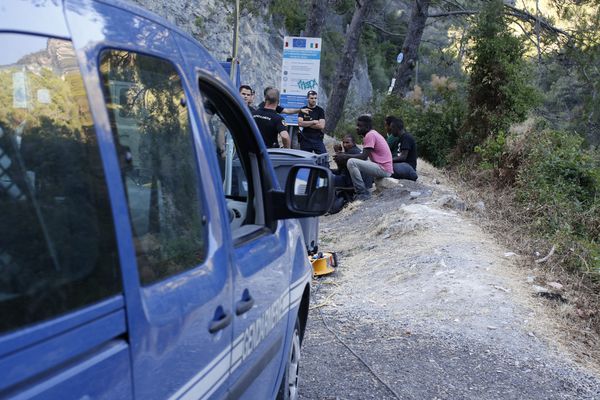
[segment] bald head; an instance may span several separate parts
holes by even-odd
[[[265,89],[265,105],[275,105],[275,106],[279,104],[280,97],[280,93],[278,89],[273,87],[272,87]]]

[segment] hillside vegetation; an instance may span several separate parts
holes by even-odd
[[[402,116],[408,129],[416,138],[420,156],[448,172],[451,178],[464,183],[484,200],[497,232],[533,261],[547,255],[542,264],[550,269],[563,271],[580,291],[588,293],[589,311],[583,316],[599,327],[600,251],[600,9],[600,0],[555,0],[518,2],[495,0],[482,1],[462,0],[447,2],[424,0],[397,1],[365,0],[359,2],[348,0],[251,0],[243,3],[243,14],[260,15],[291,35],[313,35],[323,37],[321,91],[329,95],[327,132],[339,136],[354,129],[354,120],[359,113],[373,113],[379,131],[383,132],[383,119],[388,115]],[[349,107],[347,85],[339,83],[349,77],[346,53],[351,51],[367,60],[369,78],[375,92],[368,105]],[[360,33],[357,43],[348,43],[354,28]],[[392,93],[388,94],[391,78],[397,78]],[[401,51],[405,57],[399,65],[395,59]],[[234,0],[217,0],[228,4],[229,11]]]
[[[376,93],[369,106],[360,110],[346,109],[334,132],[338,135],[353,130],[353,120],[359,112],[373,113],[382,132],[384,116],[400,116],[417,140],[420,156],[439,167],[446,168],[452,178],[465,183],[486,200],[499,232],[533,260],[551,253],[544,263],[548,268],[561,270],[590,295],[593,311],[598,309],[597,297],[600,269],[600,99],[598,93],[600,82],[600,25],[599,2],[595,0],[572,1],[564,0],[544,1],[538,10],[534,1],[514,5],[497,0],[483,2],[463,1],[442,3],[419,0],[404,3],[376,1],[362,28],[360,52],[367,55],[369,75]],[[312,9],[299,1],[266,1],[290,33],[301,34]],[[334,65],[345,39],[343,32],[328,29],[325,23],[322,72],[329,88],[333,86],[339,67]],[[410,76],[408,90],[387,94],[390,79],[403,68],[396,64],[396,55],[414,45],[417,39],[418,55],[412,65],[404,68]],[[328,1],[328,18],[343,18],[348,24],[355,8],[353,1]],[[429,8],[422,37],[410,37],[415,22],[409,17],[417,6]],[[585,314],[598,327],[596,311]]]

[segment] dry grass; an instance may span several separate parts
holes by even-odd
[[[466,168],[461,171],[453,171],[450,180],[451,185],[467,204],[468,209],[473,210],[473,205],[483,200],[486,211],[472,214],[484,229],[494,235],[502,244],[521,256],[519,260],[520,267],[536,278],[534,284],[544,286],[549,282],[559,282],[564,286],[559,292],[568,302],[564,304],[559,302],[535,297],[534,306],[549,317],[548,336],[557,339],[563,350],[573,355],[575,360],[600,374],[600,295],[600,283],[597,275],[571,269],[564,266],[566,256],[554,253],[545,262],[537,263],[535,261],[543,258],[549,254],[554,244],[546,240],[532,236],[530,211],[517,204],[513,189],[494,186],[495,179],[485,172],[474,172],[478,168]]]

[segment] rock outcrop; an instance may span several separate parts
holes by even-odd
[[[220,0],[134,0],[140,5],[160,15],[192,35],[203,44],[217,60],[226,60],[231,54],[233,36],[232,9],[227,9]],[[283,38],[288,33],[282,28],[275,28],[272,19],[265,8],[261,15],[244,13],[240,19],[239,40],[239,58],[241,65],[242,82],[249,84],[257,90],[257,104],[262,96],[262,90],[267,86],[280,86]],[[366,57],[362,56],[357,61],[346,104],[349,109],[359,109],[370,102],[373,91],[369,77]],[[319,102],[322,107],[327,104],[328,94],[321,89]]]

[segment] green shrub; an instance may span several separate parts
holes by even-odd
[[[438,167],[446,165],[449,161],[451,152],[455,148],[459,135],[459,130],[464,121],[466,107],[462,95],[455,90],[438,90],[439,101],[423,104],[419,102],[403,99],[392,96],[387,96],[381,105],[380,110],[375,116],[376,127],[383,133],[383,120],[388,115],[394,115],[402,118],[408,131],[415,137],[419,157],[423,158]]]
[[[474,147],[483,143],[488,138],[508,129],[512,123],[524,121],[530,109],[539,102],[539,96],[530,82],[530,70],[524,60],[524,39],[514,35],[504,14],[504,8],[502,0],[493,0],[486,3],[479,15],[471,36],[473,44],[469,51],[469,61],[467,68],[469,75],[469,114],[463,129],[464,133],[460,141],[459,151],[466,155],[470,154]]]
[[[481,158],[481,167],[484,169],[496,169],[500,168],[503,157],[506,152],[506,136],[504,132],[500,132],[494,137],[488,137],[486,141],[481,145],[475,147],[475,151]]]
[[[600,150],[584,148],[582,138],[576,135],[554,131],[534,132],[525,142],[527,147],[525,151],[526,157],[517,176],[517,198],[531,214],[531,221],[535,230],[557,245],[564,255],[573,254],[570,258],[573,264],[585,269],[600,272],[600,168]]]

